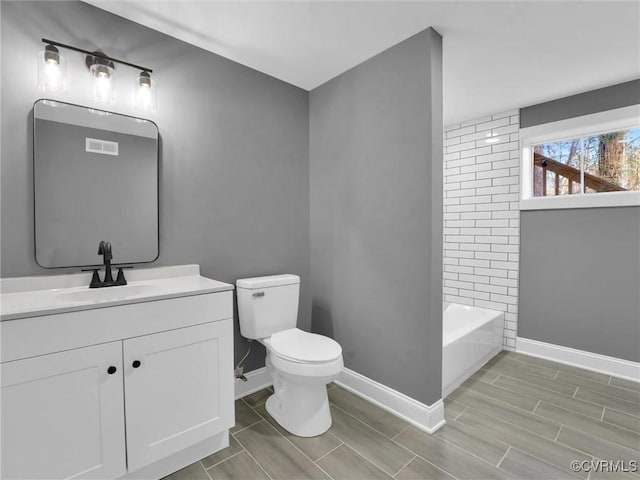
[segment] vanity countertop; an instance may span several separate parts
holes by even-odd
[[[92,273],[79,273],[60,275],[5,278],[0,280],[0,321],[4,321],[37,316],[48,315],[128,304],[153,301],[233,290],[233,285],[206,278],[201,276],[199,265],[181,265],[183,266],[160,267],[128,270],[126,274],[128,285],[122,286],[88,289]]]

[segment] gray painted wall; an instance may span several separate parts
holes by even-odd
[[[640,358],[640,207],[622,207],[557,210],[521,211],[520,283],[518,336],[638,362]],[[521,128],[635,104],[640,100],[640,80],[520,109]]]
[[[638,362],[640,357],[640,208],[625,207],[539,211],[522,211],[521,235],[520,286],[520,312],[518,336]]]
[[[299,324],[304,330],[310,327],[309,232],[308,93],[281,81],[81,2],[1,2],[2,86],[1,273],[2,277],[55,273],[38,267],[34,261],[33,242],[33,214],[31,109],[34,101],[41,96],[36,87],[36,55],[44,46],[39,40],[44,37],[91,50],[99,47],[115,57],[152,67],[159,84],[159,112],[154,118],[159,127],[161,139],[160,259],[153,265],[201,264],[203,275],[231,283],[242,277],[278,273],[298,273],[302,280]],[[257,347],[250,360],[249,370],[263,365],[265,351]],[[65,51],[70,69],[84,60],[80,54]],[[236,322],[236,361],[242,356],[246,345],[239,335]],[[121,83],[131,71],[118,67]]]
[[[342,345],[345,366],[429,405],[441,398],[442,309],[442,83],[441,36],[432,29],[428,29],[361,64],[312,91],[310,95],[310,134],[311,264],[313,297],[312,330],[335,338]]]
[[[520,109],[520,129],[532,126],[618,108],[640,103],[640,79],[574,95]]]

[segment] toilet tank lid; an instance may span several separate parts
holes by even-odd
[[[300,276],[289,274],[280,274],[282,275],[277,275],[237,279],[236,284],[237,288],[252,289],[259,289],[295,284],[300,284]]]

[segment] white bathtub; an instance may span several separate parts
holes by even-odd
[[[442,382],[443,398],[447,396],[501,350],[503,342],[504,312],[452,303],[447,302],[444,306],[443,319],[443,337]]]

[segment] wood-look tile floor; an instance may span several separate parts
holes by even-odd
[[[640,466],[640,385],[636,383],[516,353],[502,352],[445,399],[446,425],[434,435],[428,435],[385,411],[336,386],[329,387],[333,425],[325,434],[312,438],[295,437],[279,427],[267,413],[263,405],[272,390],[263,390],[236,402],[236,425],[231,431],[229,447],[169,476],[166,480],[269,479],[449,479],[551,479],[580,478],[591,480],[608,478],[640,480],[640,472],[572,472],[570,462],[623,461],[617,466],[632,469],[634,461]]]

